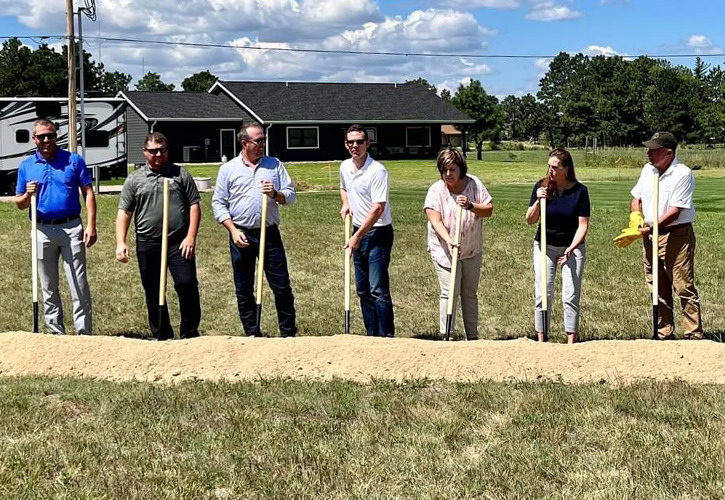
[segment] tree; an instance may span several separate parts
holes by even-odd
[[[706,79],[707,87],[707,99],[709,103],[709,110],[705,118],[704,129],[704,133],[708,142],[725,142],[725,72],[718,66],[710,69]]]
[[[58,52],[46,44],[42,44],[34,50],[24,45],[15,37],[5,41],[0,49],[0,95],[7,96],[25,96],[60,97],[67,96],[68,87],[67,66],[67,46],[63,46],[62,51]],[[91,58],[90,54],[84,51],[84,78],[85,90],[90,92],[101,90],[101,82],[105,71],[102,64],[95,63]]]
[[[505,137],[510,140],[520,140],[520,122],[521,118],[519,100],[515,95],[508,95],[501,103],[501,107],[503,119],[502,126],[503,132]]]
[[[701,82],[705,82],[707,75],[707,71],[710,67],[710,65],[704,62],[700,56],[697,55],[695,65],[693,72],[694,76]]]
[[[519,129],[519,133],[521,140],[532,141],[538,140],[544,128],[544,110],[543,106],[532,94],[527,94],[519,98],[519,105],[518,105],[520,116]]]
[[[205,71],[198,72],[184,79],[181,84],[184,91],[190,92],[191,91],[208,91],[215,82],[218,81],[219,78],[206,69]]]
[[[451,92],[447,89],[443,89],[440,95],[441,99],[445,101],[450,103],[452,100]]]
[[[173,84],[165,84],[161,79],[159,74],[152,72],[147,72],[135,85],[136,89],[140,91],[173,91],[176,86]]]
[[[460,128],[476,143],[477,159],[481,159],[484,140],[499,141],[502,119],[500,106],[496,97],[486,93],[480,81],[473,80],[467,85],[461,84],[452,100],[453,104],[459,109],[469,115],[476,122],[472,124],[461,125]]]
[[[425,79],[421,77],[419,77],[413,80],[406,80],[406,83],[415,83],[419,84],[423,86],[429,90],[437,94],[437,90],[435,86],[431,84]]]
[[[118,92],[127,91],[130,83],[132,79],[131,75],[116,71],[112,72],[107,72],[103,75],[102,82],[102,92],[111,95],[116,95]]]

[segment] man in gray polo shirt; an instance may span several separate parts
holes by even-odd
[[[129,253],[126,238],[132,216],[136,232],[136,252],[147,305],[149,326],[153,336],[160,340],[172,339],[174,335],[169,320],[167,307],[163,311],[162,326],[157,313],[161,266],[161,245],[163,214],[163,178],[170,178],[169,234],[168,239],[168,265],[179,300],[180,312],[180,338],[190,338],[199,336],[198,328],[201,316],[200,299],[196,273],[195,256],[196,239],[201,217],[200,196],[192,177],[185,169],[168,161],[168,147],[166,138],[162,133],[155,132],[148,135],[144,142],[143,153],[147,160],[146,165],[132,173],[125,182],[121,194],[116,222],[116,258],[122,263],[128,262]]]

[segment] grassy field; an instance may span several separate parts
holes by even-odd
[[[175,386],[30,378],[0,380],[0,499],[281,499],[294,498],[419,499],[460,498],[477,499],[719,499],[725,497],[725,388],[717,387],[645,383],[628,387],[570,386],[554,383],[484,383],[452,384],[418,381],[401,384],[379,381],[364,385],[341,381],[308,383],[273,380],[251,383],[185,383]]]
[[[267,379],[252,383],[188,382],[172,385],[65,379],[0,377],[0,499],[278,499],[295,498],[526,499],[725,499],[725,388],[670,382],[611,387],[606,384],[573,386],[556,383],[451,383],[417,380],[406,383],[300,382]],[[487,184],[495,200],[494,217],[486,222],[484,266],[480,290],[480,334],[484,338],[505,339],[533,334],[531,243],[534,231],[523,220],[532,184],[542,173],[546,155],[539,152],[490,152],[484,162],[472,162],[470,170]],[[584,158],[577,158],[578,174],[591,190],[593,211],[582,307],[582,338],[648,338],[650,307],[644,284],[640,248],[617,249],[609,242],[627,221],[629,191],[640,170],[634,166],[586,166]],[[342,239],[335,165],[303,164],[289,167],[299,186],[323,190],[301,194],[296,204],[282,209],[282,226],[297,302],[301,335],[339,334],[342,326]],[[426,336],[437,330],[437,283],[425,247],[424,194],[437,175],[432,162],[390,162],[396,240],[391,271],[399,336]],[[118,196],[100,197],[99,242],[88,255],[98,334],[147,336],[142,290],[135,261],[125,266],[114,261],[113,223]],[[725,270],[720,258],[725,250],[719,231],[725,224],[725,170],[707,164],[697,172],[697,278],[707,333],[719,339],[725,330]],[[239,335],[226,232],[211,218],[210,195],[204,195],[198,260],[203,312],[202,329],[206,335]],[[31,328],[28,216],[5,202],[0,205],[0,288],[2,292],[0,331]],[[265,302],[265,331],[277,335],[272,302]],[[553,338],[562,339],[559,299],[554,306]],[[216,167],[193,167],[194,174],[215,176]],[[362,333],[358,311],[353,318],[354,331]],[[170,293],[172,318],[177,317],[174,294]]]
[[[523,152],[523,162],[508,161],[505,152],[490,152],[500,158],[471,163],[470,172],[482,178],[493,195],[495,208],[493,217],[485,223],[485,255],[480,288],[480,334],[483,338],[508,339],[532,334],[533,305],[531,246],[535,228],[525,225],[524,216],[533,182],[540,176],[546,152]],[[639,168],[604,168],[578,167],[579,178],[590,187],[593,207],[583,294],[581,335],[583,339],[638,338],[649,336],[650,308],[641,265],[641,244],[618,250],[610,242],[627,222],[629,191],[638,175]],[[282,208],[282,231],[289,259],[301,335],[328,335],[340,333],[342,322],[342,225],[338,215],[339,205],[335,172],[320,164],[296,164],[289,167],[296,182],[323,190],[301,193],[296,204]],[[433,162],[391,162],[391,199],[396,237],[390,274],[399,336],[429,336],[436,331],[438,285],[425,246],[425,218],[421,207],[428,186],[438,178]],[[97,334],[145,336],[146,332],[145,308],[136,264],[122,265],[114,260],[113,224],[118,197],[106,194],[99,199],[99,242],[89,253],[89,268]],[[719,233],[725,222],[725,169],[706,167],[696,172],[697,246],[696,281],[701,294],[706,332],[719,339],[725,330],[725,269],[720,260],[725,244]],[[203,217],[198,245],[198,270],[202,296],[202,332],[209,335],[238,334],[241,329],[236,311],[226,232],[212,217],[209,194],[204,194],[202,203]],[[29,244],[27,215],[10,204],[2,203],[0,209],[4,229],[0,235],[0,286],[5,307],[0,311],[0,331],[31,328]],[[264,331],[277,335],[276,320],[270,294],[265,294]],[[561,338],[561,307],[556,297],[553,310],[553,337]],[[361,321],[357,309],[353,318],[353,330],[361,334]],[[175,293],[169,294],[172,316],[176,316]],[[191,167],[196,175],[216,167]]]

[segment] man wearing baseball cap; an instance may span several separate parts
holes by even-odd
[[[636,228],[644,241],[644,263],[647,285],[651,292],[653,261],[651,239],[651,228],[654,218],[658,216],[659,226],[658,256],[655,261],[659,267],[658,308],[658,336],[660,340],[674,339],[673,289],[680,300],[683,316],[684,338],[689,339],[702,339],[703,333],[699,297],[694,282],[694,267],[695,237],[692,224],[695,214],[693,198],[695,185],[691,169],[676,159],[677,140],[672,133],[664,131],[655,133],[650,140],[643,142],[649,161],[643,168],[637,183],[631,191],[632,198],[630,206],[630,227],[614,240],[615,246],[626,246],[637,237],[624,235]],[[655,215],[653,205],[655,172],[660,172],[658,210]]]

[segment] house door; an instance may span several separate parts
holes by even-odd
[[[236,133],[234,129],[220,129],[220,155],[226,156],[228,162],[235,157],[237,153]]]

